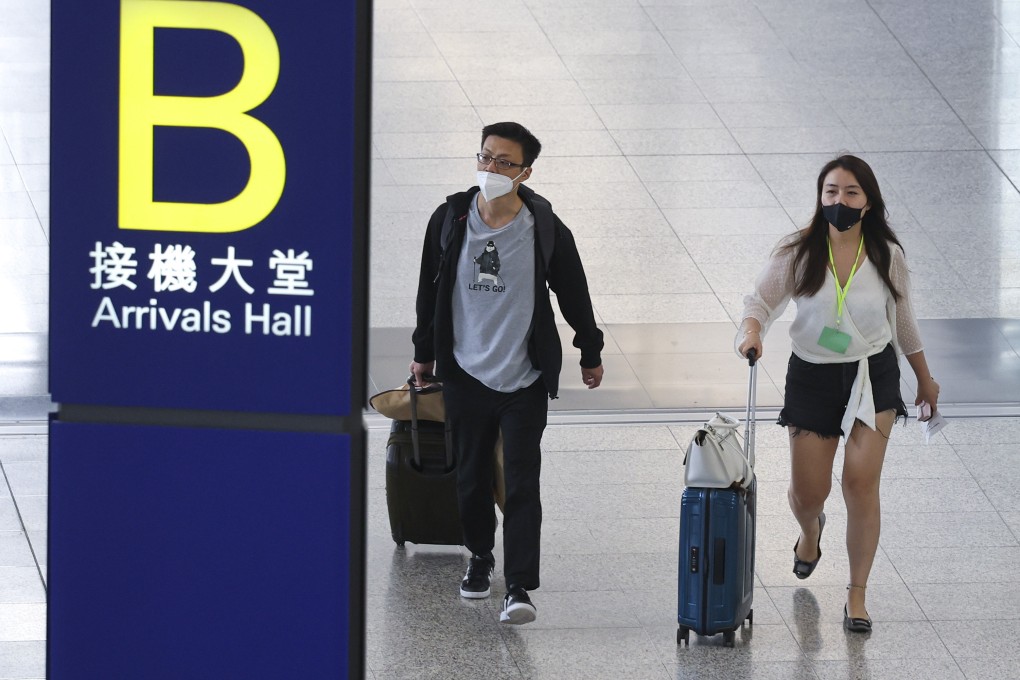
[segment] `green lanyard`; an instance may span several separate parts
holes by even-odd
[[[837,309],[836,326],[838,327],[840,323],[847,294],[856,272],[858,268],[858,264],[863,247],[864,238],[862,233],[854,265],[845,286],[841,287],[839,283],[838,276],[831,247],[831,241],[827,238],[828,253],[837,292]]]

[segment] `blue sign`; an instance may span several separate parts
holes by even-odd
[[[50,423],[47,677],[53,680],[89,678],[359,678],[363,674],[364,429],[359,418],[366,390],[369,1],[51,0],[51,138],[50,390],[60,409]]]
[[[350,439],[344,435],[87,424],[54,422],[50,431],[51,452],[49,506],[50,529],[47,679],[54,680],[110,679],[181,680],[186,678],[307,679],[337,680],[348,676],[349,654],[362,651],[349,648],[350,569],[351,515],[346,499],[353,493],[348,470]],[[299,464],[283,465],[280,458],[300,452]]]
[[[51,259],[51,392],[56,403],[345,416],[364,394],[363,362],[354,360],[365,324],[365,292],[354,282],[367,280],[364,244],[367,178],[366,103],[359,101],[358,78],[368,72],[357,51],[368,2],[139,0],[54,0],[52,8]]]

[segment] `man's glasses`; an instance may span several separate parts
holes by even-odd
[[[523,164],[514,163],[504,159],[495,158],[483,153],[478,153],[476,156],[478,163],[484,166],[488,166],[490,163],[494,163],[497,168],[505,170],[512,168],[525,168]]]

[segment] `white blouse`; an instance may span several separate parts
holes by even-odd
[[[794,297],[795,274],[793,268],[794,250],[781,251],[781,246],[797,238],[796,234],[783,238],[757,279],[754,294],[745,297],[743,319],[754,318],[761,324],[763,338],[774,319],[779,318],[792,298],[798,307],[790,332],[794,354],[811,363],[840,363],[859,362],[858,370],[842,425],[843,433],[849,433],[855,419],[859,419],[871,428],[875,429],[875,412],[867,357],[881,352],[891,341],[899,354],[912,354],[923,350],[917,323],[911,304],[909,274],[902,248],[891,244],[890,278],[902,296],[897,303],[871,260],[865,258],[854,277],[846,297],[839,330],[851,336],[846,353],[840,353],[817,344],[824,327],[836,328],[837,300],[834,276],[827,266],[825,281],[819,291],[809,297]],[[738,332],[737,345],[744,339]]]

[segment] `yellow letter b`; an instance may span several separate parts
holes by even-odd
[[[265,101],[274,89],[279,75],[280,59],[277,41],[267,24],[252,11],[234,4],[189,0],[122,0],[120,70],[119,227],[123,229],[231,233],[255,226],[273,211],[283,193],[286,171],[284,154],[278,138],[267,126],[247,113]],[[237,196],[222,203],[155,202],[153,189],[154,133],[155,126],[208,128],[223,130],[239,139],[248,152],[251,170],[247,185]],[[241,46],[244,63],[241,79],[234,89],[222,95],[207,97],[158,96],[154,94],[155,28],[215,30],[231,35]]]

